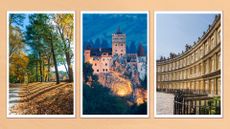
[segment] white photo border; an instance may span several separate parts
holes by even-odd
[[[222,11],[155,11],[154,14],[154,71],[155,69],[154,74],[154,117],[157,118],[176,118],[181,119],[179,118],[195,119],[200,118],[200,119],[204,118],[208,119],[223,118],[223,78],[224,76],[223,71],[224,73],[223,66],[223,15]],[[156,104],[157,106],[156,97],[157,97],[156,94],[157,81],[156,78],[157,74],[156,63],[157,57],[156,53],[157,49],[157,15],[159,14],[220,14],[221,16],[221,97],[221,114],[219,115],[158,115],[157,113],[157,109]]]
[[[6,24],[7,28],[7,64],[7,95],[7,110],[7,118],[11,119],[18,118],[33,118],[31,119],[38,118],[48,118],[53,119],[70,118],[76,118],[76,84],[75,70],[76,56],[75,47],[76,43],[75,36],[76,23],[75,11],[7,11],[7,20]],[[73,114],[67,115],[45,115],[47,114],[41,115],[14,115],[10,114],[9,107],[9,55],[8,57],[9,53],[9,18],[10,14],[67,14],[66,13],[75,15],[74,16],[73,20],[74,24],[73,29],[74,29],[73,38],[73,82],[73,92],[74,90],[73,99]]]
[[[81,48],[80,53],[81,57],[81,63],[80,70],[81,68],[80,75],[80,83],[81,81],[80,88],[81,93],[80,98],[80,103],[81,107],[80,116],[82,118],[122,118],[149,118],[149,105],[150,107],[149,98],[149,92],[150,88],[149,83],[149,58],[150,60],[149,53],[149,11],[81,11],[81,23],[80,21],[81,27],[81,37],[80,35],[81,43]],[[148,57],[146,58],[148,59],[147,64],[147,100],[147,114],[145,115],[124,115],[120,114],[110,115],[112,114],[104,115],[105,114],[99,115],[84,115],[83,112],[83,77],[83,57],[82,59],[83,51],[83,15],[86,14],[146,14],[147,16],[147,51],[148,51],[147,54]]]

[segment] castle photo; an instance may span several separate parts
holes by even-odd
[[[88,20],[90,16],[91,17],[96,17],[100,19],[112,20],[119,21],[125,17],[127,21],[124,23],[115,23],[116,26],[107,25],[114,29],[107,28],[109,32],[104,32],[101,37],[100,33],[91,36],[96,38],[94,39],[87,39],[83,41],[83,78],[83,115],[120,115],[124,114],[131,115],[147,115],[147,62],[147,45],[146,43],[147,39],[147,35],[141,42],[140,38],[129,39],[136,34],[134,30],[130,29],[128,34],[124,28],[130,27],[125,23],[136,17],[146,19],[147,14],[99,14],[83,14],[83,22],[85,22],[84,18]],[[136,25],[143,24],[147,24],[147,21],[142,19],[143,20],[136,21]],[[140,27],[146,31],[147,31],[147,27]],[[89,28],[91,24],[90,25],[86,24],[89,25],[83,28],[85,29]],[[89,33],[83,33],[83,37]],[[95,26],[101,23],[95,23],[94,26]],[[114,24],[111,21],[110,24]],[[97,31],[96,29],[91,31]],[[100,21],[104,20],[97,20]]]

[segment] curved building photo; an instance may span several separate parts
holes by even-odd
[[[185,12],[181,13],[164,13],[160,12],[155,14],[156,20],[156,60],[155,65],[156,71],[155,96],[156,116],[168,116],[175,115],[179,116],[184,115],[192,117],[196,115],[203,116],[221,116],[221,104],[222,85],[221,80],[222,66],[221,64],[222,60],[221,53],[222,49],[221,45],[222,43],[221,36],[222,38],[221,21],[221,12],[187,13]]]

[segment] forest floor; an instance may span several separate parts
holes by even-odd
[[[59,84],[54,83],[56,82],[35,82],[37,83],[21,84],[10,84],[9,93],[9,106],[10,114],[13,115],[26,115],[24,114],[31,115],[50,115],[58,115],[56,114],[68,115],[73,114],[73,106],[74,102],[73,95],[73,83],[70,83],[62,82]]]

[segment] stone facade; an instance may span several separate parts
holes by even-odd
[[[157,60],[157,90],[189,90],[196,93],[204,93],[208,94],[212,96],[219,96],[221,93],[221,16],[217,15],[212,25],[210,25],[206,33],[205,31],[200,39],[198,37],[198,41],[186,51],[174,57]]]
[[[112,35],[112,55],[115,56],[113,55],[118,54],[119,56],[123,56],[126,55],[126,34],[123,34],[120,30],[120,28],[118,28],[117,32],[113,34]]]
[[[85,63],[86,62],[88,62],[92,64],[92,67],[94,71],[94,74],[105,73],[106,73],[110,72],[111,68],[112,60],[113,56],[117,54],[119,56],[125,56],[126,54],[126,34],[123,34],[120,30],[120,28],[118,28],[116,32],[117,33],[112,34],[112,48],[88,48],[84,50]]]
[[[89,62],[91,64],[94,71],[94,74],[104,73],[108,73],[116,67],[117,67],[122,64],[126,64],[131,67],[132,71],[134,71],[135,75],[131,75],[134,77],[134,76],[138,78],[139,79],[144,80],[146,76],[147,70],[147,57],[142,54],[143,55],[139,55],[136,53],[126,53],[126,34],[122,33],[118,27],[116,33],[112,34],[112,48],[88,48],[84,50],[84,58],[85,62]],[[114,59],[119,59],[119,62],[113,61]],[[112,66],[113,62],[115,66]]]

